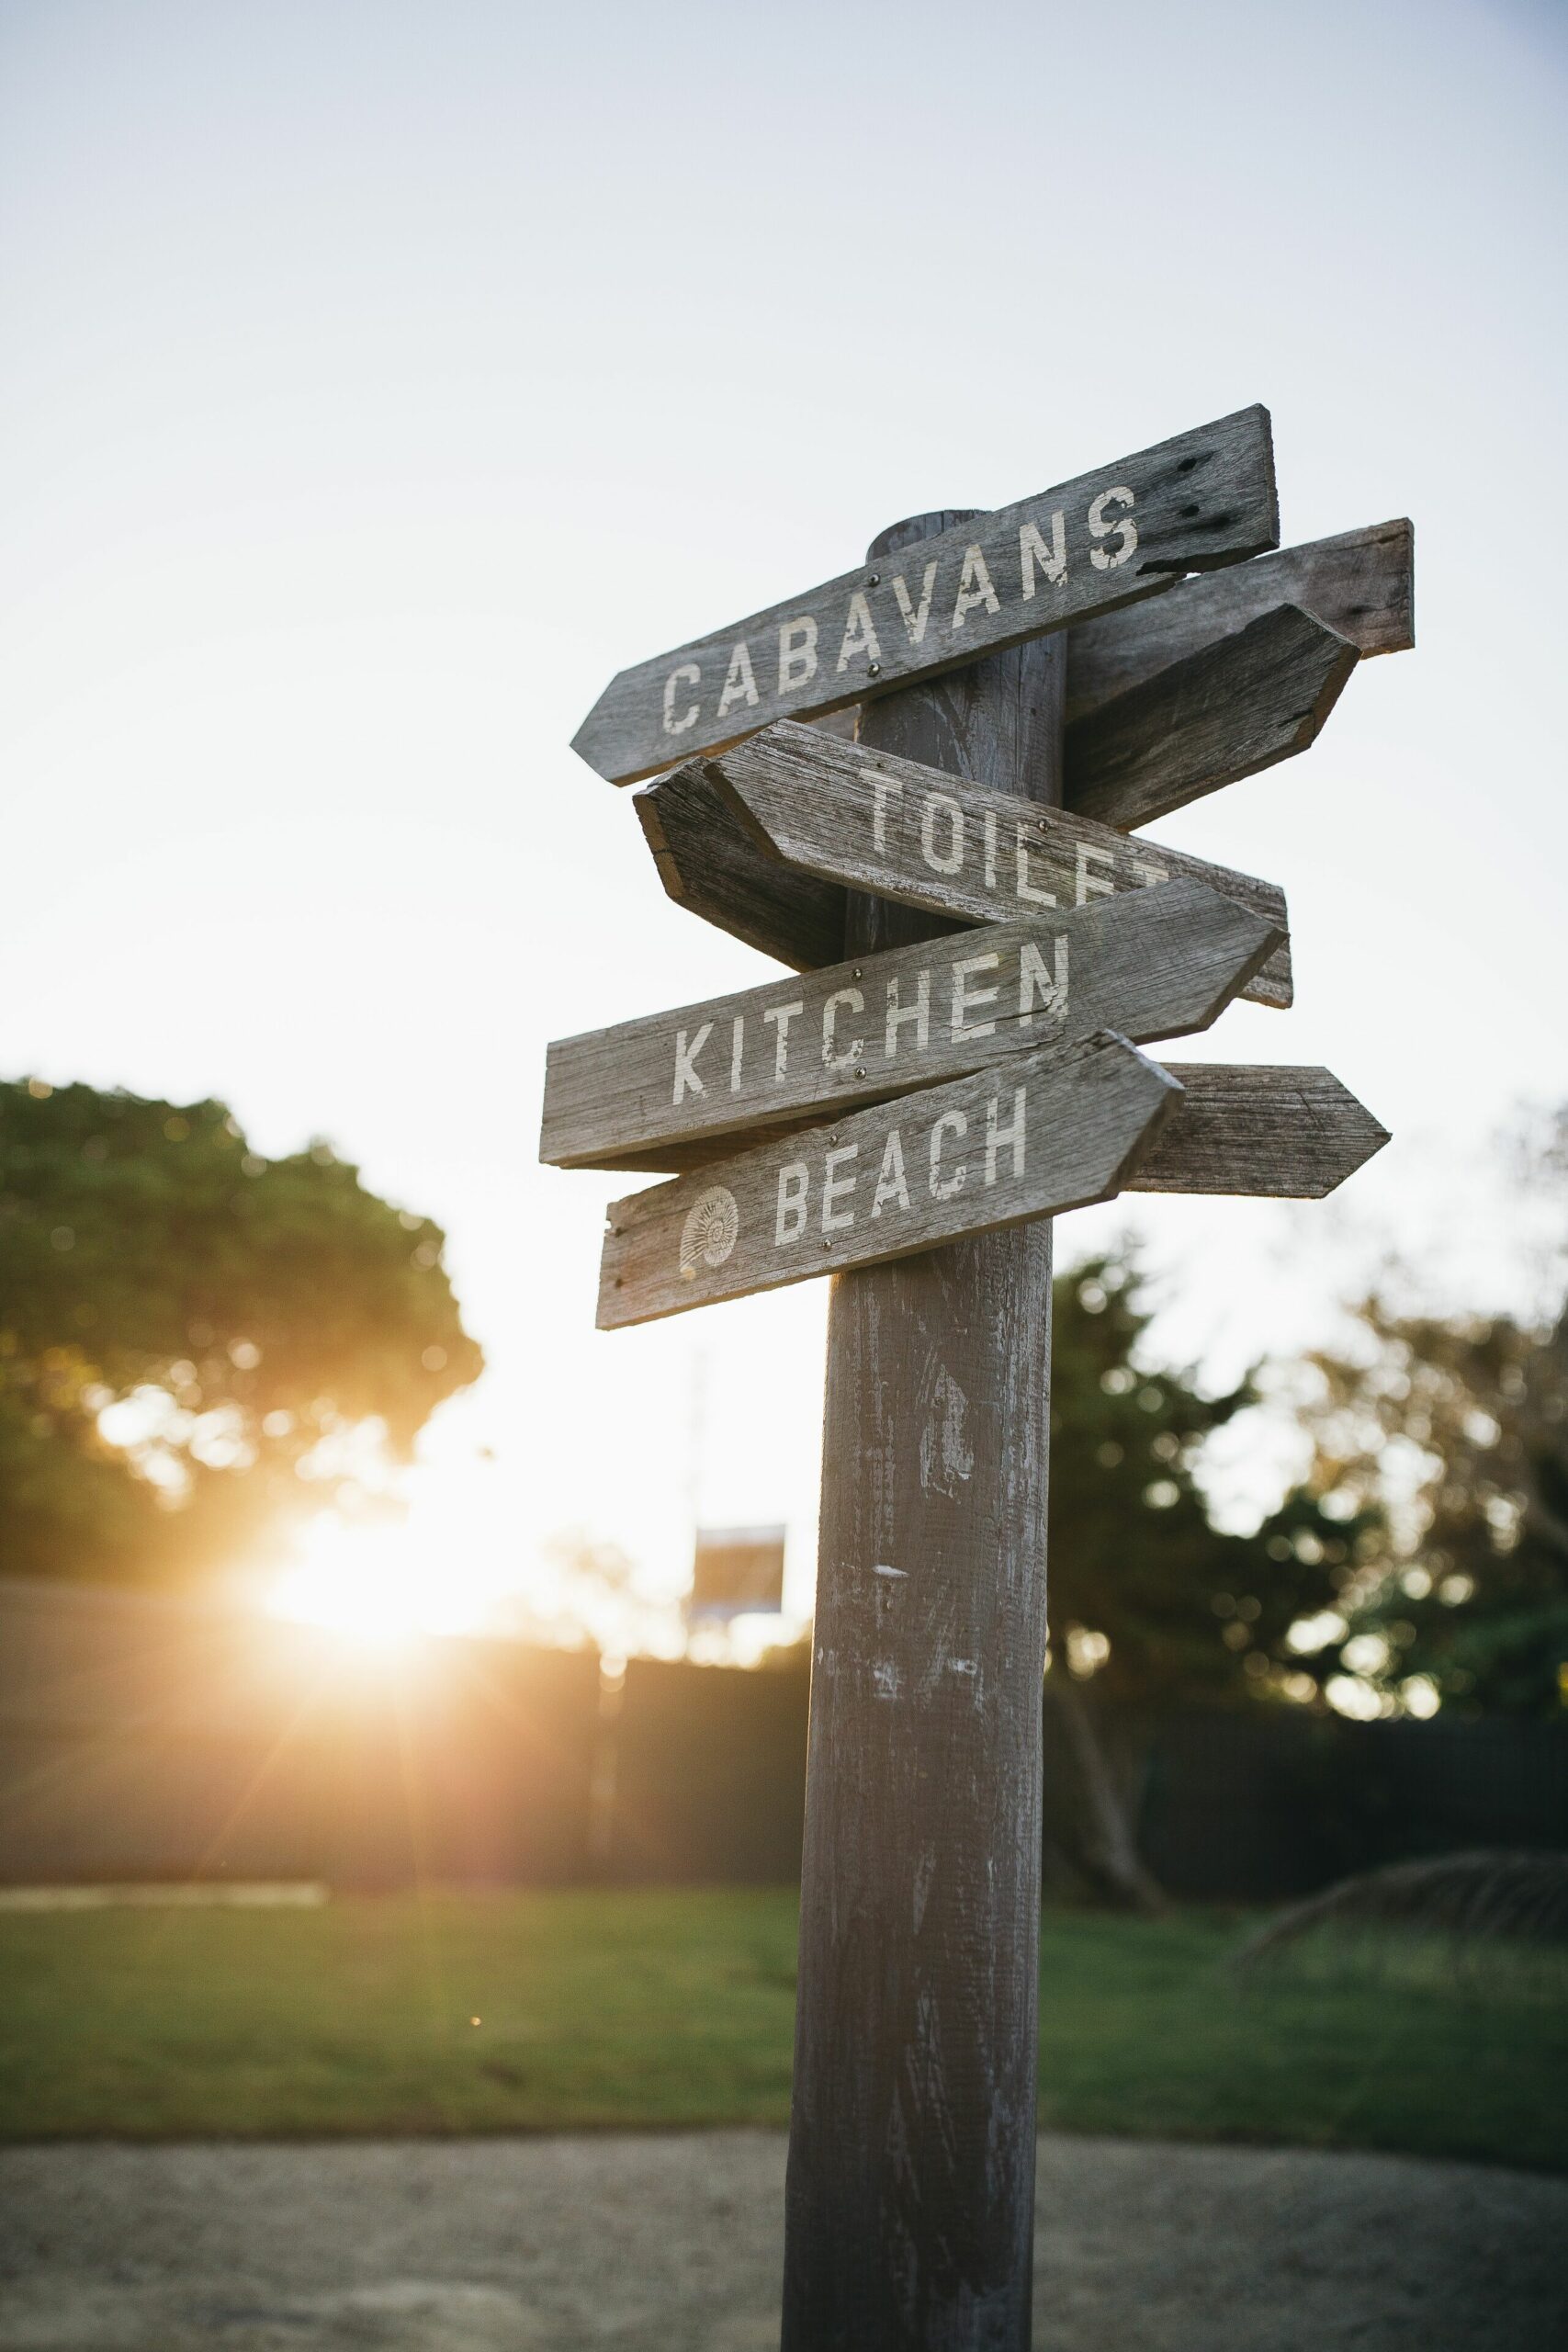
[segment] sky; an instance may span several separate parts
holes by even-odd
[[[1156,837],[1285,886],[1292,910],[1296,1008],[1234,1007],[1180,1057],[1328,1063],[1394,1132],[1392,1146],[1326,1204],[1126,1201],[1060,1221],[1066,1256],[1134,1228],[1156,1276],[1161,1348],[1214,1378],[1313,1340],[1390,1240],[1454,1299],[1500,1297],[1515,1279],[1513,1207],[1488,1153],[1520,1102],[1565,1097],[1560,656],[1564,629],[1563,106],[1568,17],[1524,0],[1059,7],[579,6],[0,0],[0,1071],[227,1102],[264,1153],[326,1136],[378,1191],[443,1223],[453,1280],[490,1368],[427,1431],[399,1571],[415,1594],[549,1596],[548,1542],[574,1527],[631,1553],[651,1595],[682,1589],[694,1520],[787,1522],[792,1608],[809,1603],[826,1294],[818,1283],[618,1335],[592,1330],[602,1214],[625,1180],[541,1170],[535,1155],[547,1039],[755,982],[777,968],[663,898],[629,801],[572,754],[569,739],[612,673],[845,570],[888,521],[934,505],[1002,505],[1258,400],[1272,411],[1285,544],[1408,514],[1416,525],[1416,651],[1362,664],[1311,752],[1167,819]],[[1215,1472],[1240,1509],[1278,1470],[1279,1441],[1256,1429]]]

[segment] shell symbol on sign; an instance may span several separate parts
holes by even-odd
[[[711,1269],[722,1265],[733,1251],[739,1230],[739,1213],[734,1194],[725,1186],[713,1186],[705,1191],[694,1204],[682,1225],[680,1253],[681,1274],[684,1280],[694,1280],[699,1263]]]

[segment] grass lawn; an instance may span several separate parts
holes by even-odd
[[[795,1897],[782,1890],[354,1896],[301,1911],[138,1910],[0,1917],[0,2135],[14,2138],[447,2133],[786,2121],[795,1988]],[[1568,2018],[1535,1981],[1502,1979],[1467,1998],[1438,1970],[1416,1966],[1376,1982],[1301,1962],[1287,1973],[1237,1984],[1224,1967],[1247,1926],[1232,1915],[1190,1911],[1150,1924],[1056,1911],[1043,1921],[1040,2041],[1042,2123],[1070,2130],[1364,2147],[1568,2169]]]

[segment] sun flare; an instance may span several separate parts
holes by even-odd
[[[495,1594],[494,1581],[465,1561],[466,1547],[436,1544],[415,1525],[354,1526],[324,1514],[301,1533],[292,1555],[273,1577],[265,1601],[270,1614],[334,1633],[367,1647],[389,1650],[430,1634],[475,1634],[489,1630]]]

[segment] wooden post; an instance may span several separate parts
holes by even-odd
[[[784,2295],[783,2352],[1027,2352],[1031,2324],[1052,1243],[1047,1219],[835,1278],[830,1304]],[[867,705],[859,740],[979,784],[1059,804],[1065,652],[1062,635],[1040,638]],[[851,956],[931,936],[942,921],[886,901],[851,896],[845,944]],[[901,523],[872,543],[867,563],[967,519],[950,511]]]

